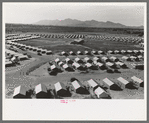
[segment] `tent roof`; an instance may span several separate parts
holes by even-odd
[[[57,67],[55,65],[51,65],[51,70],[55,68]]]
[[[76,68],[80,67],[80,64],[79,64],[75,62],[73,64]]]
[[[89,63],[84,64],[88,67],[91,67],[93,65]]]
[[[69,67],[67,64],[64,64],[63,67],[65,69]]]
[[[91,79],[86,82],[88,82],[90,86],[94,88],[95,87],[99,85],[92,79]]]
[[[98,95],[102,95],[100,94],[104,93],[106,92],[100,87],[98,87],[98,88],[94,90],[95,94]]]
[[[132,77],[131,78],[131,79],[139,83],[142,83],[144,81],[139,78],[135,76],[134,76]]]
[[[54,84],[56,91],[58,91],[62,89],[66,90],[66,88],[64,84],[60,82],[58,82]]]
[[[113,63],[109,62],[107,62],[106,65],[110,66],[115,65]]]
[[[14,93],[13,96],[15,96],[19,94],[26,95],[26,88],[23,86],[19,86],[14,89]]]
[[[72,82],[73,87],[76,89],[77,89],[79,88],[83,86],[76,80]]]
[[[125,84],[125,85],[129,83],[128,81],[121,77],[120,77],[116,80],[118,80],[124,84]]]
[[[47,89],[45,85],[43,84],[37,84],[39,85],[35,86],[35,90],[36,94],[40,92],[47,92]]]
[[[110,86],[114,84],[112,81],[107,78],[106,78],[102,80],[104,81],[104,82]]]

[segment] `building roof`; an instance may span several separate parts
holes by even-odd
[[[79,88],[83,86],[76,80],[72,82],[73,87],[76,89],[77,89]]]
[[[94,91],[96,95],[100,95],[106,92],[100,87],[98,87],[98,88],[94,90]]]
[[[120,77],[116,79],[126,85],[126,84],[130,83],[128,81],[121,77]]]
[[[104,81],[104,82],[110,86],[114,84],[112,81],[107,78],[106,78],[102,80]]]
[[[74,61],[73,66],[77,67],[76,68],[80,67],[80,64],[79,64],[75,62]]]
[[[130,78],[133,79],[131,80],[138,82],[138,83],[142,83],[144,81],[139,78],[135,76],[134,76]]]
[[[111,66],[113,66],[115,64],[111,62],[107,62],[106,65]]]
[[[64,84],[60,82],[58,82],[54,84],[56,91],[58,91],[62,89],[66,90],[66,88]]]
[[[91,79],[86,82],[88,82],[90,86],[94,88],[95,87],[99,85],[92,79]]]
[[[26,88],[25,87],[20,85],[21,86],[16,87],[14,90],[13,96],[15,96],[19,94],[26,95]]]
[[[37,84],[39,85],[35,86],[35,90],[36,94],[40,92],[47,92],[47,89],[45,85],[43,84]]]
[[[65,69],[69,67],[67,64],[64,64],[63,67]]]

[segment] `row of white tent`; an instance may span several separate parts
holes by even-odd
[[[131,61],[140,61],[144,59],[145,58],[141,55],[137,55],[139,56],[122,56],[121,60],[122,58],[122,60]]]
[[[15,36],[19,36],[21,34],[6,34],[5,38],[6,36],[6,38],[9,37]]]
[[[40,38],[40,36],[34,36],[30,35],[28,36],[22,36],[15,38],[7,38],[6,40],[7,42],[5,43],[9,43],[8,44],[12,42],[23,41],[34,39]]]
[[[39,52],[42,54],[47,54],[48,55],[52,54],[52,51],[50,50],[45,49],[32,46],[19,43],[15,42],[10,42],[12,43],[8,43],[21,49],[23,49],[33,51],[38,53]]]
[[[143,42],[143,38],[139,37],[124,37],[112,36],[98,35],[94,35],[80,34],[33,34],[35,35],[42,36],[40,37],[53,38],[85,38],[89,39],[87,38],[92,39],[96,39],[107,40],[116,41],[120,41],[125,42],[123,41],[132,42],[137,42],[138,43]]]
[[[31,37],[31,35],[22,34],[18,34],[20,35],[10,36],[5,38],[6,40],[13,39],[17,39],[24,38]]]
[[[77,55],[75,54],[80,55],[84,55],[82,54],[86,55],[90,55],[91,54],[96,55],[105,54],[106,52],[105,52],[101,50],[97,51],[93,50],[91,51],[83,51],[85,52],[81,51],[77,51],[76,53],[72,51],[71,51],[68,53],[64,51],[61,52],[61,55],[65,55],[63,56],[68,55]],[[144,50],[117,50],[111,51],[113,50],[108,50],[107,52],[109,54],[143,54],[144,52]]]
[[[122,89],[128,88],[133,85],[138,88],[144,86],[144,81],[141,79],[135,76],[132,76],[130,82],[125,79],[121,77],[117,78],[117,81],[115,82],[111,81],[110,79],[106,78],[102,80],[104,84],[103,83],[103,87],[107,87],[109,89],[114,89],[118,86],[117,85]],[[87,85],[92,89],[95,95],[99,98],[105,98],[109,97],[109,94],[93,79],[91,79],[87,81]],[[46,98],[47,96],[48,91],[46,86],[43,84],[38,84],[37,86],[36,84],[34,91],[35,89],[36,98]],[[62,82],[58,82],[54,84],[54,87],[57,95],[60,96],[64,96],[66,95],[68,91],[66,86]],[[80,81],[76,80],[75,80],[71,82],[71,86],[76,93],[83,94],[86,86],[81,83]],[[19,86],[14,89],[13,98],[25,98],[26,96],[27,89],[23,86]]]
[[[10,58],[5,58],[5,66],[9,66],[13,65],[18,62],[24,60],[28,59],[28,56],[26,55],[20,54],[22,53],[17,53],[13,51],[6,49],[5,52],[6,57],[9,56]]]
[[[58,65],[58,68],[61,68],[67,71],[72,70],[71,68],[78,70],[85,70],[86,68],[91,69],[100,69],[98,68],[103,69],[107,68],[111,67],[109,68],[114,68],[118,67],[125,68],[128,66],[122,62],[118,60],[115,60],[115,57],[110,57],[110,59],[108,60],[113,59],[114,62],[111,62],[106,59],[108,58],[106,57],[102,57],[101,59],[97,57],[91,58],[93,59],[86,57],[83,59],[81,59],[77,57],[73,60],[69,58],[67,58],[63,61],[62,61],[58,58],[56,58],[54,62],[57,64],[55,65],[55,64],[51,64],[49,71],[55,71],[57,70],[57,66],[55,66]]]

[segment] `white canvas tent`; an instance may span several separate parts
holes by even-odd
[[[115,67],[114,63],[110,62],[106,62],[106,66],[111,67]]]
[[[55,90],[57,94],[57,95],[62,96],[64,96],[66,94],[67,90],[64,84],[60,82],[58,82],[54,84]]]
[[[135,76],[132,76],[131,78],[133,83],[138,87],[142,87],[144,85],[144,81],[139,78]]]
[[[91,79],[87,81],[90,87],[93,88],[94,91],[99,85],[92,79]]]
[[[74,55],[76,54],[72,51],[70,51],[69,53],[70,55]]]
[[[127,67],[126,64],[123,63],[123,62],[117,61],[119,62],[115,62],[116,65],[122,67],[122,68],[126,68]]]
[[[75,91],[75,92],[80,94],[84,93],[84,89],[83,85],[78,81],[76,80],[71,83]]]
[[[25,87],[20,85],[21,86],[19,86],[14,89],[13,98],[26,98],[26,88]]]
[[[119,60],[119,59],[113,56],[109,58],[111,59],[110,60],[114,62],[120,61]]]
[[[70,58],[66,58],[65,60],[67,64],[72,64],[73,62]]]
[[[79,55],[80,55],[84,54],[80,51],[77,51],[78,56]]]
[[[103,57],[100,59],[104,62],[106,62],[110,61],[107,57]]]
[[[84,60],[87,64],[87,62],[92,63],[93,62],[90,58],[86,57],[85,56]]]
[[[47,96],[47,89],[45,85],[43,84],[39,84],[35,86],[35,90],[36,98],[46,98]]]
[[[57,57],[55,60],[56,63],[59,63],[60,61],[59,57],[58,59]]]
[[[112,89],[116,88],[115,87],[115,84],[110,80],[108,78],[104,78],[106,79],[103,79],[104,84],[107,88]]]
[[[77,57],[76,59],[75,57],[75,62],[79,63],[83,63],[83,61],[81,59]]]
[[[64,64],[61,60],[58,64],[61,68]]]
[[[130,83],[128,81],[121,77],[117,78],[117,81],[118,79],[117,83],[122,89],[126,89],[124,88],[129,87]]]
[[[97,96],[99,98],[106,98],[110,96],[100,87],[98,87],[98,88],[94,90],[94,92]]]

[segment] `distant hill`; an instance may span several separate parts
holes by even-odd
[[[79,20],[73,19],[67,18],[69,19],[61,20],[42,20],[32,24],[39,25],[47,25],[62,26],[67,26],[82,27],[93,27],[108,28],[137,28],[142,29],[145,27],[141,26],[127,26],[119,23],[115,23],[110,21],[105,22],[101,22],[94,20],[81,21]]]

